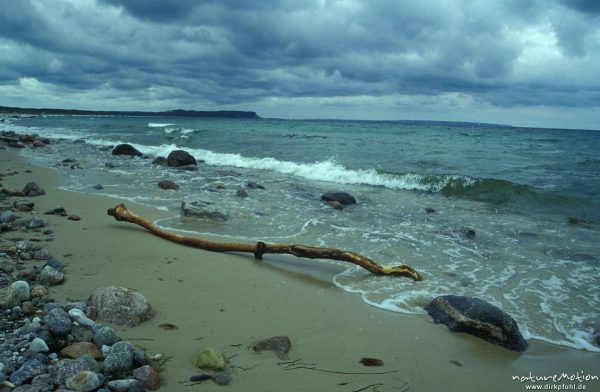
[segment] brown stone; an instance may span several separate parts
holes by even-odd
[[[82,220],[80,219],[82,218],[77,215],[71,215],[67,217],[69,218],[68,219],[73,221],[77,221]]]
[[[151,390],[158,390],[160,387],[160,378],[159,374],[155,369],[148,365],[146,365],[133,370],[133,377],[142,383],[146,389]]]
[[[45,296],[49,294],[49,289],[44,286],[40,286],[42,285],[38,286],[37,286],[32,289],[30,294],[32,298],[41,297]]]
[[[257,352],[266,351],[274,351],[280,359],[288,359],[288,353],[291,348],[291,342],[288,336],[275,336],[260,341],[251,347]]]
[[[76,359],[85,354],[90,354],[94,359],[98,360],[102,359],[102,354],[100,350],[96,346],[96,345],[90,342],[77,342],[61,350],[59,354],[63,357],[72,359]]]

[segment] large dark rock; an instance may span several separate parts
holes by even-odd
[[[321,200],[327,202],[337,202],[344,205],[356,204],[356,200],[351,194],[344,192],[329,192],[321,195]]]
[[[487,341],[515,351],[525,351],[528,345],[520,332],[517,324],[513,318],[498,308],[480,299],[462,296],[447,295],[435,298],[425,309],[433,319],[435,323],[445,323],[450,330],[458,332],[465,332],[481,338]]]
[[[167,163],[169,167],[182,167],[192,165],[197,167],[197,161],[192,155],[187,152],[183,150],[175,150],[171,151],[167,157]]]
[[[119,155],[138,156],[142,156],[143,154],[135,148],[129,144],[119,144],[112,150],[112,154],[115,155]]]
[[[159,157],[161,156],[157,157],[152,161],[152,164],[154,164],[162,166],[168,166],[168,163],[166,158],[164,157]]]

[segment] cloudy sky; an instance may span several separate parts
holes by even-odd
[[[0,0],[0,105],[110,110],[166,110],[178,108],[205,110],[254,110],[264,117],[299,118],[398,119],[448,120],[502,123],[525,126],[600,129],[600,0],[181,0]]]

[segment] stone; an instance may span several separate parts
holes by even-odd
[[[236,192],[236,196],[241,197],[239,198],[244,198],[248,197],[248,193],[244,190],[242,189],[238,189]]]
[[[69,215],[67,219],[71,220],[72,221],[77,221],[81,220],[81,217],[77,215]]]
[[[55,215],[66,216],[67,214],[67,212],[64,207],[60,206],[58,206],[45,212],[43,213],[46,215]]]
[[[165,180],[160,182],[159,181],[158,185],[161,189],[166,190],[176,190],[180,189],[179,185],[178,185],[174,182],[169,180]]]
[[[264,186],[253,181],[251,181],[247,183],[246,186],[251,189],[259,189],[264,190],[265,188]]]
[[[113,392],[143,392],[144,388],[143,384],[139,381],[130,377],[129,379],[122,379],[109,381],[104,384]]]
[[[83,355],[88,354],[95,360],[101,360],[103,357],[102,353],[94,343],[88,342],[76,342],[66,347],[59,352],[60,356],[65,358],[76,359]]]
[[[13,205],[18,211],[23,212],[29,212],[33,210],[34,206],[34,202],[24,201],[14,201]]]
[[[434,208],[428,207],[426,209],[425,207],[425,212],[429,214],[434,213],[436,213],[436,210]]]
[[[49,261],[44,264],[43,268],[46,268],[44,267],[48,266],[56,270],[56,271],[63,272],[64,270],[64,263],[61,262],[55,259],[50,259]]]
[[[118,144],[112,151],[112,155],[116,155],[137,156],[142,156],[143,154],[138,150],[136,148],[129,144]]]
[[[95,291],[88,300],[88,305],[96,307],[98,319],[105,322],[132,327],[152,318],[153,314],[150,304],[146,298],[141,294],[133,290],[126,288],[110,286],[110,287],[101,288]]]
[[[92,320],[90,320],[80,308],[73,308],[68,311],[68,313],[69,317],[74,321],[75,321],[80,325],[91,328],[95,326],[97,324]]]
[[[25,225],[28,229],[33,229],[43,227],[45,226],[45,222],[42,219],[35,217],[27,221]]]
[[[331,207],[337,210],[342,210],[344,209],[344,205],[341,203],[337,201],[326,201],[325,203]]]
[[[32,287],[30,294],[31,298],[37,298],[45,296],[49,294],[49,290],[45,286],[39,285],[33,288]]]
[[[93,186],[93,189],[96,190],[103,190],[104,188],[101,184],[97,184]]]
[[[57,285],[63,282],[65,278],[63,273],[48,265],[46,265],[38,275],[38,282],[44,285],[48,286],[52,286]]]
[[[500,309],[486,302],[476,298],[461,296],[448,295],[435,298],[425,309],[433,319],[434,323],[444,323],[451,331],[464,332],[474,335],[494,344],[499,345],[508,349],[521,352],[526,350],[528,345],[520,332],[515,320]]]
[[[146,365],[133,370],[133,377],[142,383],[145,388],[151,390],[156,390],[160,388],[160,378],[159,374],[155,369],[148,365]]]
[[[39,249],[33,252],[32,257],[33,259],[38,260],[47,260],[51,258],[51,256],[48,250],[44,248],[40,249]]]
[[[50,372],[51,378],[51,382],[56,385],[64,384],[68,378],[72,377],[82,371],[90,370],[84,362],[80,360],[64,359],[55,364]]]
[[[90,392],[98,388],[101,384],[97,374],[93,372],[89,371],[82,371],[71,377],[66,380],[66,384],[67,388],[77,391],[86,392]]]
[[[288,359],[288,353],[291,348],[291,340],[286,336],[275,336],[260,341],[252,346],[253,350],[257,352],[266,351],[274,351],[279,358],[283,360]]]
[[[9,287],[5,287],[0,289],[0,308],[5,309],[10,309],[16,306],[20,305],[21,302],[17,293]]]
[[[44,189],[39,186],[36,182],[31,181],[26,184],[22,191],[25,196],[40,196],[45,194],[45,193]]]
[[[0,213],[0,222],[3,223],[10,223],[16,220],[16,216],[12,211],[8,210],[5,210]]]
[[[226,365],[225,359],[222,353],[217,350],[213,348],[209,348],[200,352],[195,358],[194,365],[199,368],[212,370],[217,371],[221,371],[225,369]]]
[[[162,166],[168,166],[168,163],[166,158],[164,157],[156,157],[152,162],[152,164],[154,164]]]
[[[86,353],[86,354],[81,355],[77,360],[84,364],[91,371],[98,373],[102,371],[103,367],[98,361],[96,361],[92,355]]]
[[[22,366],[11,374],[9,379],[14,385],[18,386],[26,382],[32,380],[36,376],[46,373],[47,368],[46,364],[36,358],[31,358],[24,362]]]
[[[224,371],[226,372],[220,372],[214,375],[213,377],[213,381],[218,384],[221,385],[226,385],[230,384],[233,380],[233,376],[232,375],[229,371]]]
[[[463,237],[469,239],[473,239],[476,237],[476,233],[474,229],[467,227],[461,227],[458,229],[458,233]]]
[[[50,350],[49,349],[46,343],[43,339],[39,338],[34,338],[31,342],[29,346],[29,350],[34,353],[48,352]]]
[[[167,165],[170,167],[180,167],[192,165],[197,167],[197,161],[192,155],[187,152],[183,150],[175,150],[171,151],[167,157]]]
[[[325,202],[330,202],[334,201],[339,203],[345,206],[346,205],[356,204],[356,200],[351,194],[344,192],[329,192],[321,195],[321,200]]]
[[[204,219],[208,219],[220,221],[226,221],[230,218],[228,212],[214,203],[203,200],[195,200],[190,202],[182,201],[181,205],[181,209],[184,216]]]
[[[55,308],[50,311],[44,318],[45,323],[52,334],[59,336],[66,335],[70,331],[71,327],[71,321],[67,313],[63,309],[59,308]]]
[[[34,140],[32,143],[32,147],[36,148],[40,148],[45,147],[45,145],[42,141],[38,140]]]
[[[13,290],[19,301],[26,301],[30,300],[30,288],[29,284],[25,281],[21,280],[17,281],[16,281],[11,284],[10,289]]]
[[[130,343],[125,341],[121,341],[116,343],[112,346],[109,354],[105,359],[104,364],[106,373],[113,376],[124,376],[130,374],[133,366],[133,349]]]

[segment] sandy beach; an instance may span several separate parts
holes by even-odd
[[[105,211],[122,201],[101,196],[72,193],[60,190],[61,178],[56,170],[31,166],[13,151],[0,151],[1,173],[15,173],[0,179],[3,187],[20,189],[29,181],[35,181],[45,189],[46,195],[35,198],[34,216],[59,205],[82,219],[73,222],[58,216],[42,216],[54,233],[55,240],[44,244],[53,256],[66,264],[66,283],[51,288],[51,296],[58,301],[86,300],[95,288],[113,285],[135,289],[148,298],[156,313],[152,319],[132,328],[113,326],[120,336],[152,353],[162,353],[169,358],[161,372],[163,382],[160,391],[212,390],[251,391],[471,391],[523,391],[529,385],[575,385],[574,389],[600,390],[600,382],[513,380],[515,376],[550,377],[563,374],[600,376],[600,356],[596,353],[567,349],[531,340],[527,352],[516,353],[464,334],[450,332],[445,325],[435,325],[429,317],[387,312],[367,305],[356,295],[346,293],[331,284],[332,277],[346,268],[346,264],[267,255],[261,262],[247,255],[213,253],[178,245],[156,237],[135,225],[113,220]],[[227,386],[218,386],[209,380],[197,385],[188,381],[190,377],[201,372],[191,364],[195,354],[209,346],[226,353],[235,379]],[[263,338],[285,334],[293,342],[288,361],[282,361],[272,352],[255,353],[249,346]],[[162,212],[145,206],[126,203],[130,210],[151,220],[159,219]],[[358,362],[363,357],[380,358],[385,364],[381,367],[365,367]],[[163,322],[177,325],[173,331],[158,328]]]

